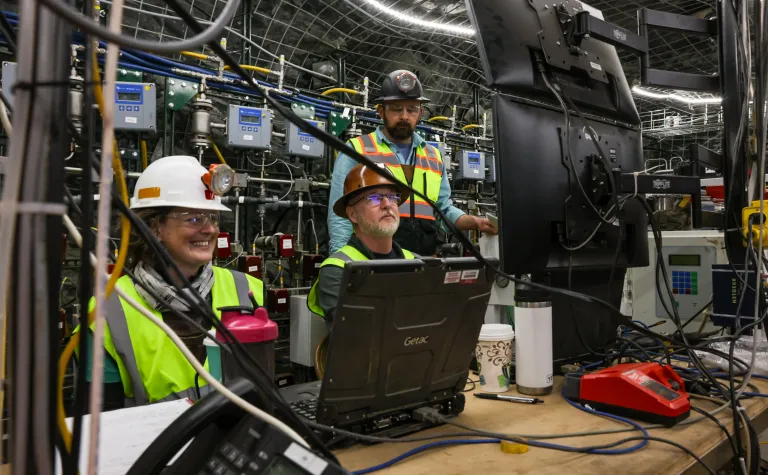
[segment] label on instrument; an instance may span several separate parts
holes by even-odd
[[[136,117],[125,117],[125,121],[126,123],[137,124],[138,121]]]
[[[341,116],[343,118],[349,118],[350,116],[350,109],[349,107],[345,107]]]
[[[253,141],[253,135],[244,135],[242,140]]]
[[[321,268],[322,263],[318,263],[320,262],[316,263],[315,262],[314,267],[317,269]]]
[[[591,67],[598,70],[602,71],[602,68],[600,64],[592,62],[590,62]]]
[[[479,174],[479,170],[475,169],[473,170],[474,174]]]
[[[286,298],[279,298],[278,300],[277,298],[277,303],[280,304],[284,304],[288,301],[287,300]]]
[[[468,284],[476,282],[480,272],[477,268],[473,270],[465,270],[461,273],[461,277],[460,279],[462,284]]]
[[[248,268],[248,272],[258,272],[258,266],[251,266]]]
[[[226,248],[229,246],[228,239],[226,238],[218,238],[218,248]]]
[[[283,241],[283,246],[282,244],[283,249],[292,249],[292,241],[291,239],[287,239]]]
[[[450,271],[445,274],[444,284],[450,284],[459,283],[461,278],[461,271]]]
[[[302,145],[302,149],[305,149],[303,150],[309,151],[310,150],[310,146],[305,144],[306,145]]]

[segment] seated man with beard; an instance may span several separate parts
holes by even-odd
[[[359,260],[384,259],[414,259],[414,254],[400,247],[393,239],[400,222],[398,206],[407,191],[403,186],[389,181],[363,165],[356,165],[348,174],[344,183],[344,195],[334,203],[333,210],[336,215],[349,220],[353,229],[353,233],[346,245],[326,259],[321,266],[319,276],[312,287],[307,300],[309,309],[323,317],[330,328],[338,300],[344,265],[348,262]]]

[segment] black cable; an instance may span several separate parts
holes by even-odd
[[[9,48],[15,57],[17,54],[17,40],[16,35],[13,29],[7,20],[4,12],[0,12],[0,32],[5,38]]]
[[[692,405],[690,409],[706,417],[711,420],[723,431],[727,438],[732,449],[733,455],[737,460],[739,456],[738,449],[731,435],[725,426],[714,416],[708,412]]]
[[[80,449],[82,429],[82,416],[88,412],[88,403],[87,364],[81,364],[77,373],[72,411],[73,420],[72,449],[64,473],[68,475],[77,475],[79,468]],[[93,150],[95,145],[95,124],[92,63],[95,47],[92,36],[86,34],[85,39],[86,52],[84,62],[83,120],[85,141],[84,148],[86,154]],[[81,266],[79,277],[79,294],[81,314],[86,316],[84,321],[87,322],[88,309],[93,292],[93,269],[91,265],[90,254],[95,241],[91,232],[83,232],[80,256]],[[90,230],[94,224],[93,207],[93,191],[92,174],[89,167],[83,165],[81,176],[81,229]],[[88,362],[90,349],[88,331],[82,331],[78,346],[80,362]],[[83,13],[89,17],[93,15],[93,2],[85,1]]]
[[[683,329],[688,325],[697,317],[700,315],[713,304],[713,299],[710,299],[707,304],[706,304],[701,308],[691,317],[684,323],[681,326],[682,330]]]

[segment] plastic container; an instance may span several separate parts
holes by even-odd
[[[277,324],[269,319],[267,311],[261,307],[254,310],[248,307],[220,307],[222,323],[243,346],[253,355],[270,378],[274,381],[275,369],[274,342],[278,335]],[[241,369],[233,355],[228,352],[221,353],[223,382],[239,377],[250,379]],[[228,346],[232,345],[224,334],[217,333],[216,337],[219,342]]]
[[[484,324],[481,328],[479,339],[476,349],[476,356],[480,377],[480,391],[497,393],[509,391],[510,367],[514,353],[514,341],[515,333],[511,325],[501,324]]]
[[[217,343],[215,343],[216,337],[216,330],[209,330],[209,336],[205,338],[204,343],[206,348],[209,373],[220,382],[222,381],[222,373],[221,350]]]

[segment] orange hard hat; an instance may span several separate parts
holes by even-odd
[[[385,186],[395,188],[402,195],[406,196],[410,195],[410,191],[395,177],[389,169],[382,165],[381,169],[391,176],[391,180],[386,179],[369,168],[362,164],[358,164],[349,171],[344,183],[344,192],[343,196],[339,198],[333,206],[334,213],[340,217],[347,218],[346,208],[351,199],[368,189],[376,187]]]

